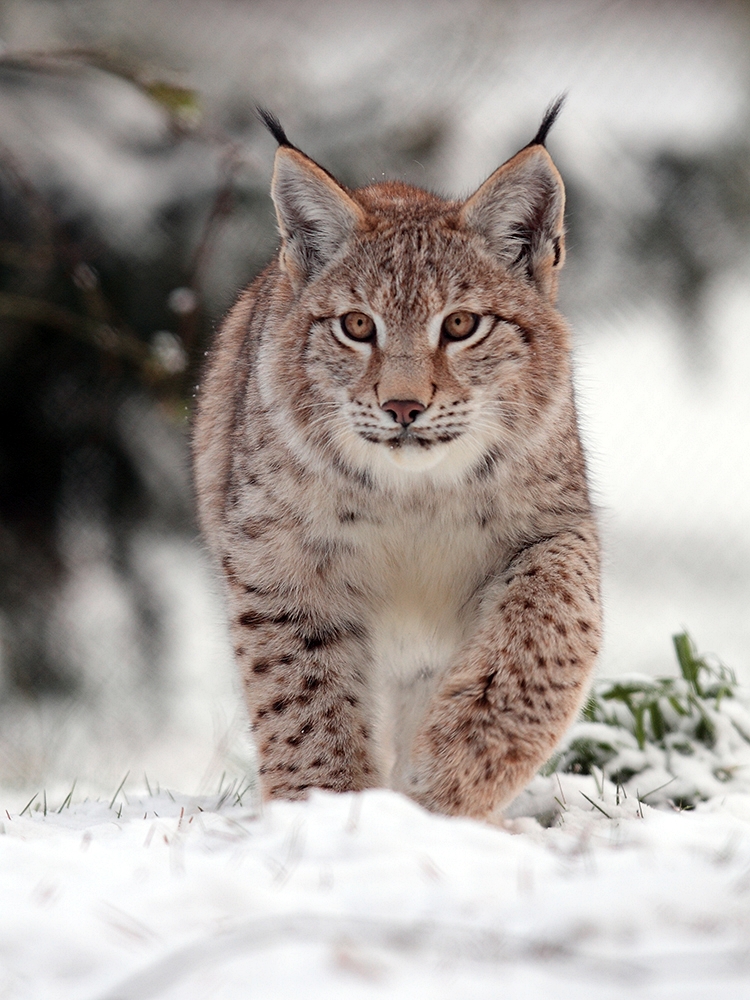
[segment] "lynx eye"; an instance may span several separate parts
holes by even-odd
[[[340,322],[343,333],[352,340],[363,342],[372,339],[375,333],[375,324],[373,319],[369,316],[360,312],[350,312],[340,318]]]
[[[443,320],[442,330],[443,336],[447,339],[453,341],[462,340],[467,338],[474,333],[478,325],[480,319],[479,315],[463,310],[452,313]]]

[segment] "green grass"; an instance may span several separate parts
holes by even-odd
[[[598,771],[615,786],[642,799],[648,797],[649,804],[670,804],[686,809],[725,790],[750,791],[750,694],[739,685],[733,672],[723,664],[698,653],[687,632],[672,637],[680,675],[652,677],[637,675],[596,681],[580,719],[542,773],[592,774]]]

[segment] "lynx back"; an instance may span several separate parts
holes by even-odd
[[[450,201],[395,181],[349,190],[290,143],[276,119],[261,113],[279,143],[271,189],[282,239],[279,253],[231,309],[218,334],[200,390],[194,430],[195,480],[203,531],[224,575],[233,641],[259,752],[263,794],[294,798],[315,787],[349,791],[383,784],[403,791],[434,811],[484,817],[514,797],[547,758],[581,705],[600,641],[599,548],[579,440],[571,381],[569,331],[554,305],[564,255],[564,186],[543,142],[559,110],[559,101],[546,114],[536,138],[495,172],[465,201]]]

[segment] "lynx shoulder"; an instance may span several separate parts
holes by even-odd
[[[491,175],[467,201],[451,201],[396,181],[349,190],[289,142],[277,120],[263,113],[278,142],[272,188],[281,236],[280,252],[237,302],[219,330],[200,389],[194,431],[195,482],[203,531],[224,575],[233,643],[256,739],[264,795],[296,798],[314,786],[343,791],[383,785],[399,789],[434,811],[483,817],[513,798],[548,757],[583,701],[600,639],[599,548],[578,432],[571,381],[569,331],[554,305],[564,250],[562,180],[543,144],[560,104],[550,108],[535,139]]]

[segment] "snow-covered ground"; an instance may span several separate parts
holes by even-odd
[[[544,829],[531,817],[511,819],[503,829],[472,821],[432,816],[396,793],[379,791],[339,796],[318,791],[305,803],[273,803],[262,810],[234,791],[199,799],[173,793],[124,790],[103,801],[47,801],[47,815],[38,800],[21,816],[22,801],[3,810],[0,875],[0,996],[9,1000],[173,1000],[319,997],[324,998],[547,998],[739,1000],[750,995],[750,796],[736,795],[707,803],[692,813],[654,811],[629,799],[619,806],[598,796],[593,779],[565,775],[544,780],[562,804],[559,826]]]

